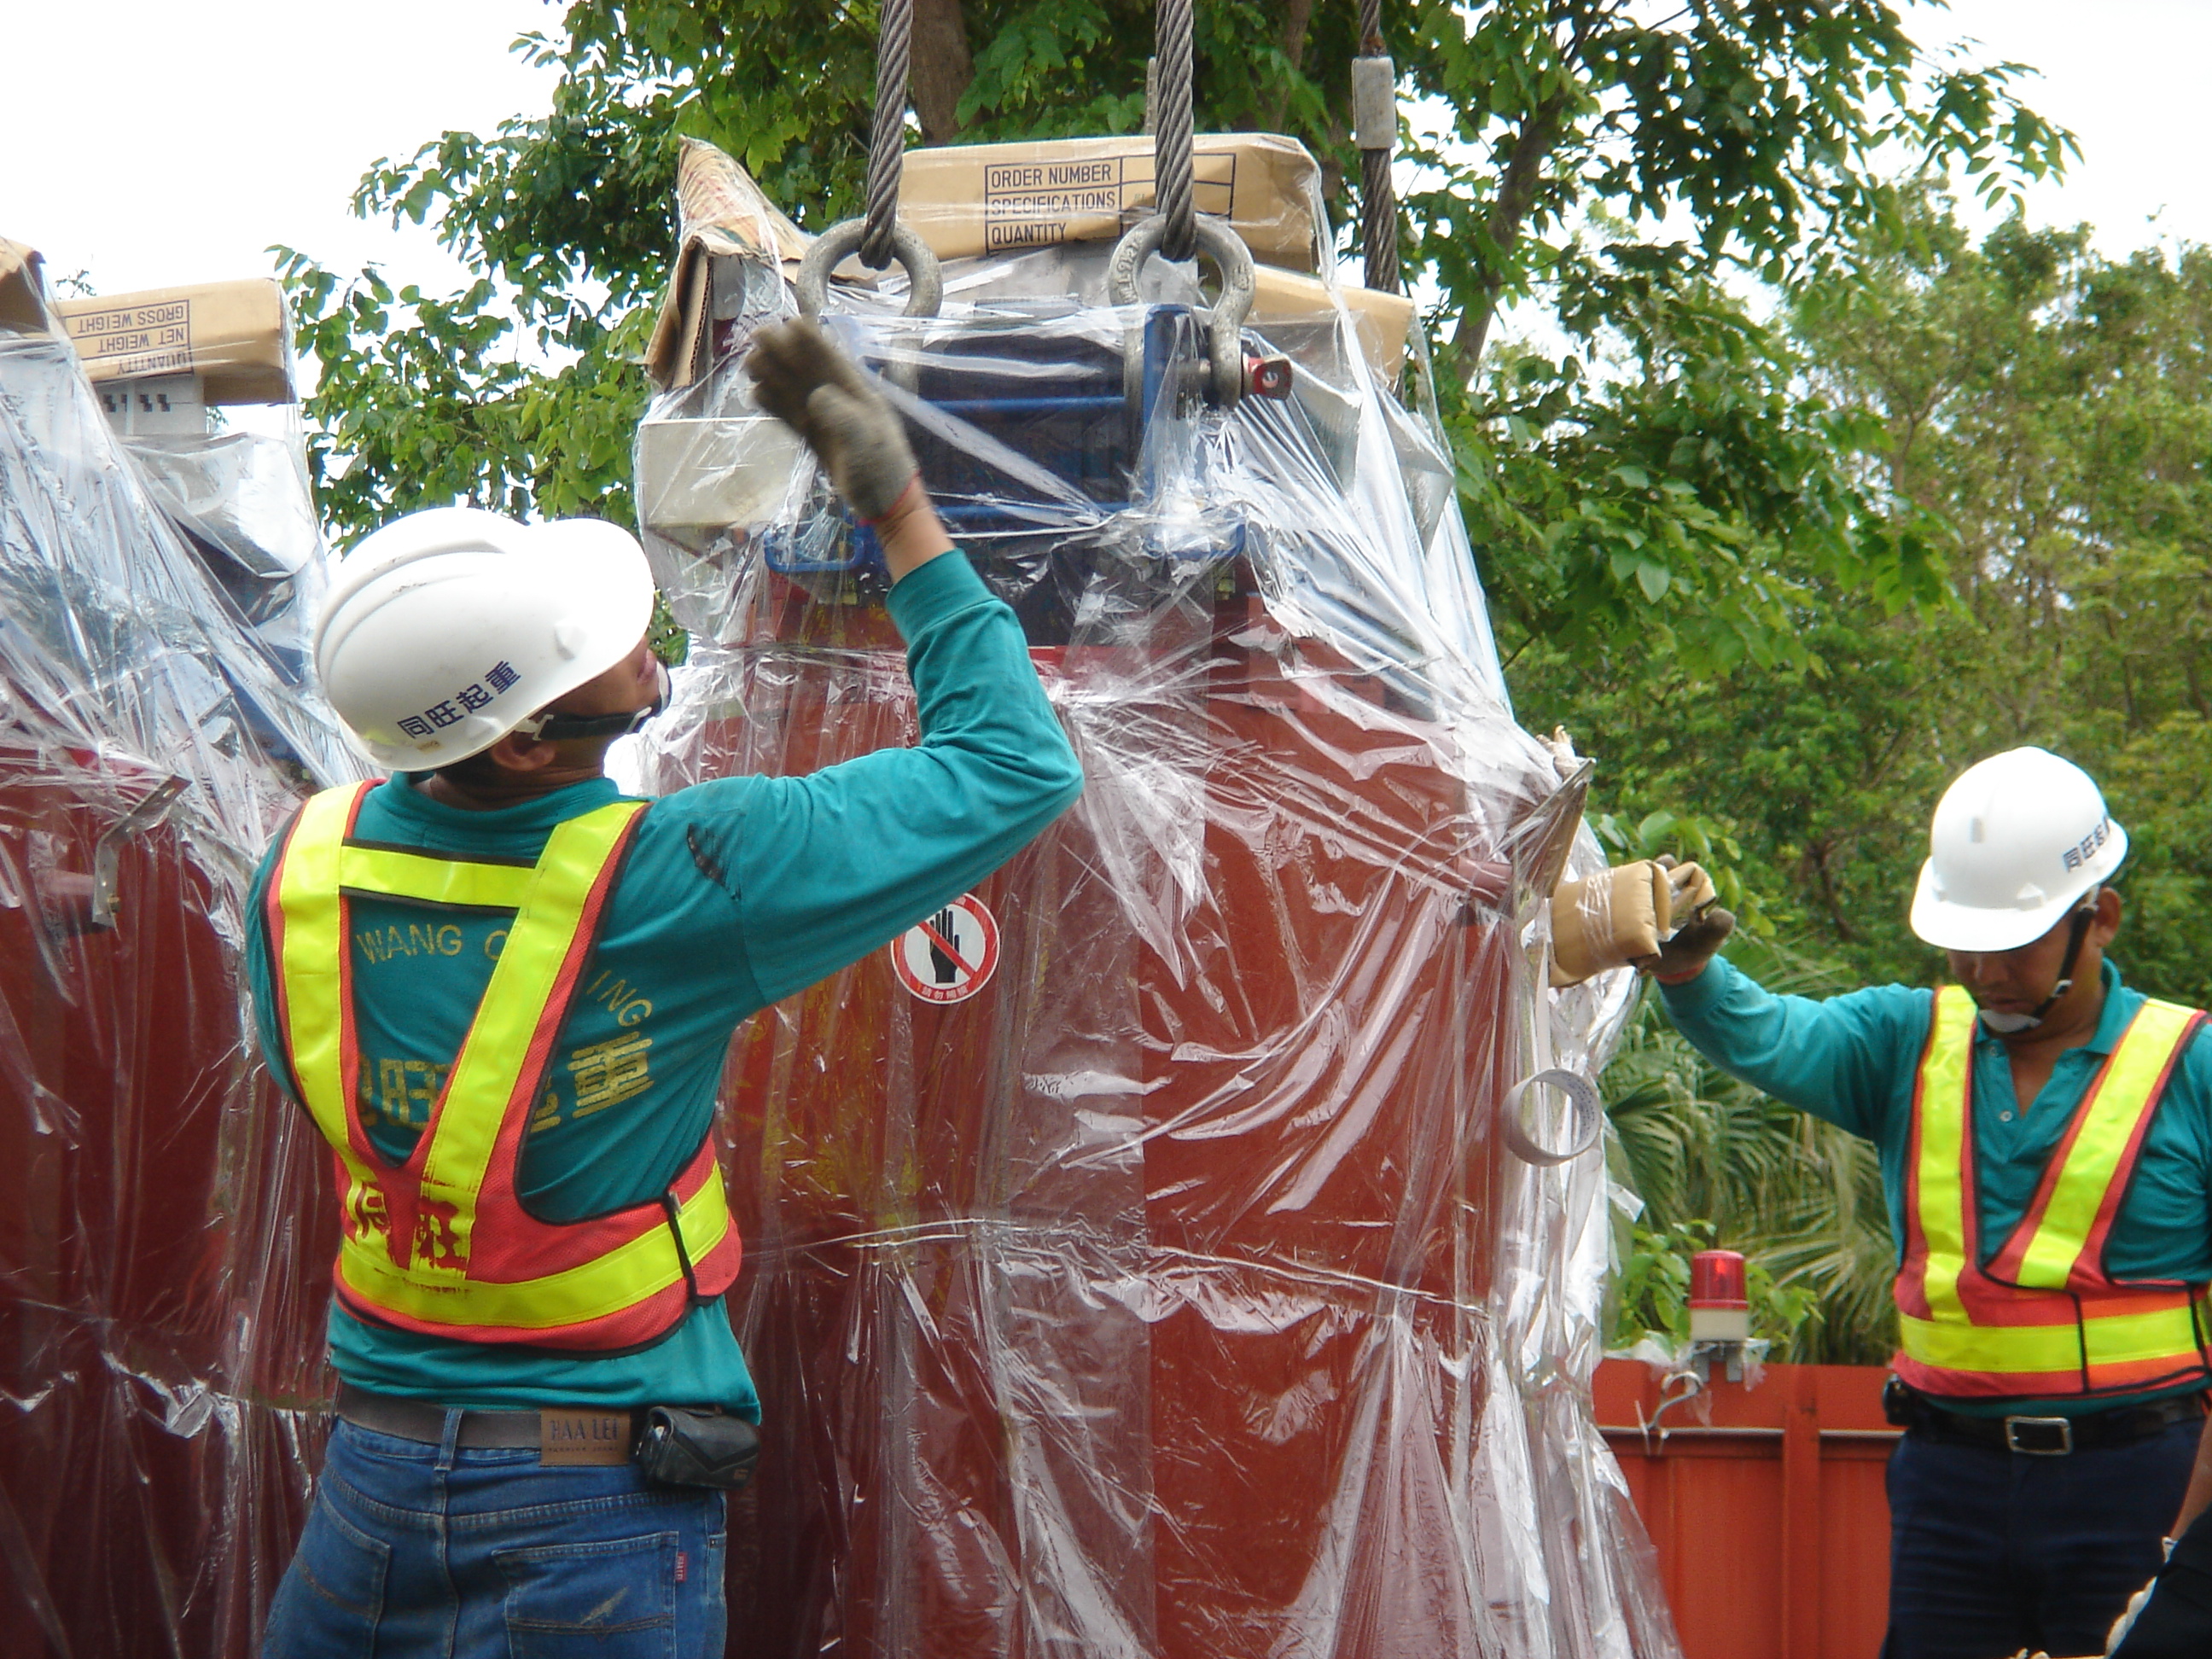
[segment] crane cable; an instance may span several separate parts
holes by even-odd
[[[866,192],[865,230],[858,252],[864,265],[873,270],[885,270],[896,256],[895,233],[902,175],[911,46],[913,0],[881,0],[875,98]]]
[[[1362,155],[1362,243],[1364,258],[1364,284],[1370,289],[1395,294],[1401,290],[1397,204],[1390,172],[1396,133],[1395,64],[1387,51],[1381,31],[1381,0],[1359,0],[1360,52],[1352,64],[1352,94],[1355,142]]]
[[[1360,52],[1352,64],[1353,135],[1362,159],[1362,237],[1366,287],[1395,294],[1400,289],[1397,204],[1390,171],[1396,135],[1395,65],[1381,33],[1381,0],[1358,0]],[[1156,200],[1165,225],[1160,252],[1170,261],[1188,261],[1196,252],[1194,179],[1194,0],[1156,0],[1157,104],[1147,100],[1155,143]],[[882,270],[896,258],[896,210],[902,176],[914,0],[881,0],[875,100],[866,179],[865,229],[858,253],[865,266]]]
[[[1194,112],[1193,105],[1193,0],[1158,0],[1155,25],[1158,100],[1154,123],[1157,213],[1166,222],[1159,249],[1162,258],[1178,263],[1194,258],[1197,251],[1193,180]]]

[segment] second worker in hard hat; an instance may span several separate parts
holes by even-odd
[[[661,708],[667,679],[645,644],[654,588],[636,542],[603,522],[530,525],[455,507],[410,515],[368,537],[340,563],[317,635],[317,673],[332,704],[392,777],[313,796],[279,836],[257,881],[246,957],[270,1066],[334,1151],[342,1218],[328,1343],[339,1382],[334,1429],[299,1550],[270,1608],[266,1654],[647,1653],[717,1659],[724,1650],[724,1494],[747,1468],[758,1402],[724,1302],[740,1251],[710,1137],[726,1050],[740,1020],[881,946],[981,881],[1072,802],[1081,776],[1012,614],[952,548],[923,488],[896,414],[818,329],[789,322],[756,335],[748,362],[763,406],[799,428],[856,515],[878,529],[919,708],[920,745],[878,751],[806,776],[724,778],[651,800],[624,797],[603,771],[606,747]]]
[[[2044,750],[2021,747],[1963,772],[1938,803],[1910,918],[1915,933],[1946,954],[1940,989],[1887,985],[1820,1000],[1771,994],[1716,953],[1733,923],[1724,911],[1705,914],[1645,963],[1677,1027],[1700,1052],[1736,1078],[1875,1143],[1899,1257],[1894,1287],[1901,1338],[1886,1403],[1905,1431],[1887,1469],[1893,1555],[1885,1659],[1977,1659],[2021,1650],[2101,1653],[2112,1620],[2160,1565],[2162,1537],[2177,1526],[2212,1380],[2205,1285],[2212,1279],[2212,1044],[2202,1036],[2205,1015],[2130,988],[2106,953],[2121,928],[2120,872],[2128,840],[2086,773]]]

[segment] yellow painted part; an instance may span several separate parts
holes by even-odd
[[[2152,1000],[2140,1008],[2123,1035],[2053,1188],[2051,1202],[2023,1256],[2017,1282],[2035,1288],[2063,1289],[2087,1244],[2089,1235],[2150,1092],[2165,1072],[2175,1048],[2190,1030],[2192,1009]]]
[[[1966,1254],[1964,1194],[1961,1180],[1961,1160],[1966,1127],[1976,1009],[1970,995],[1960,987],[1942,987],[1936,990],[1933,1016],[1935,1030],[1921,1073],[1920,1146],[1917,1173],[1919,1226],[1927,1246],[1923,1291],[1935,1319],[1966,1322],[1957,1287]]]
[[[1988,1327],[1928,1321],[1900,1314],[1901,1346],[1914,1359],[1941,1369],[2001,1375],[2079,1371],[2083,1361],[2082,1343],[2087,1342],[2087,1362],[2092,1368],[2148,1360],[2193,1359],[2198,1353],[2197,1329],[2188,1306],[2143,1313],[2091,1317],[2077,1324]]]
[[[420,1321],[462,1328],[555,1328],[618,1312],[683,1279],[683,1270],[667,1227],[657,1225],[607,1255],[561,1273],[509,1284],[467,1279],[443,1283],[399,1270],[374,1237],[348,1238],[341,1250],[340,1271],[345,1283],[373,1304]],[[718,1170],[679,1210],[686,1250],[696,1263],[724,1238],[732,1224]]]
[[[458,862],[422,854],[378,848],[343,847],[338,854],[338,884],[353,890],[447,904],[515,909],[520,907],[536,872],[532,867]]]

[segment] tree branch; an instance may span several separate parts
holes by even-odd
[[[1544,167],[1562,136],[1570,93],[1563,88],[1542,101],[1516,134],[1486,229],[1498,263],[1484,279],[1481,298],[1464,313],[1454,337],[1453,349],[1462,385],[1472,386],[1504,283],[1506,251],[1518,241],[1522,226],[1534,203],[1542,182]]]
[[[1285,0],[1279,40],[1286,64],[1292,74],[1301,73],[1307,37],[1315,0]],[[1286,76],[1279,82],[1262,116],[1261,131],[1279,131],[1290,94],[1290,79]]]
[[[915,0],[912,28],[910,94],[925,145],[941,145],[955,141],[963,129],[956,111],[973,77],[973,65],[961,0]]]

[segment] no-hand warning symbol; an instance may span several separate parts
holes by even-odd
[[[957,1003],[975,994],[988,981],[997,964],[1000,950],[999,927],[994,918],[979,899],[970,894],[963,896],[895,939],[889,948],[894,969],[901,983],[917,998],[937,1004]]]

